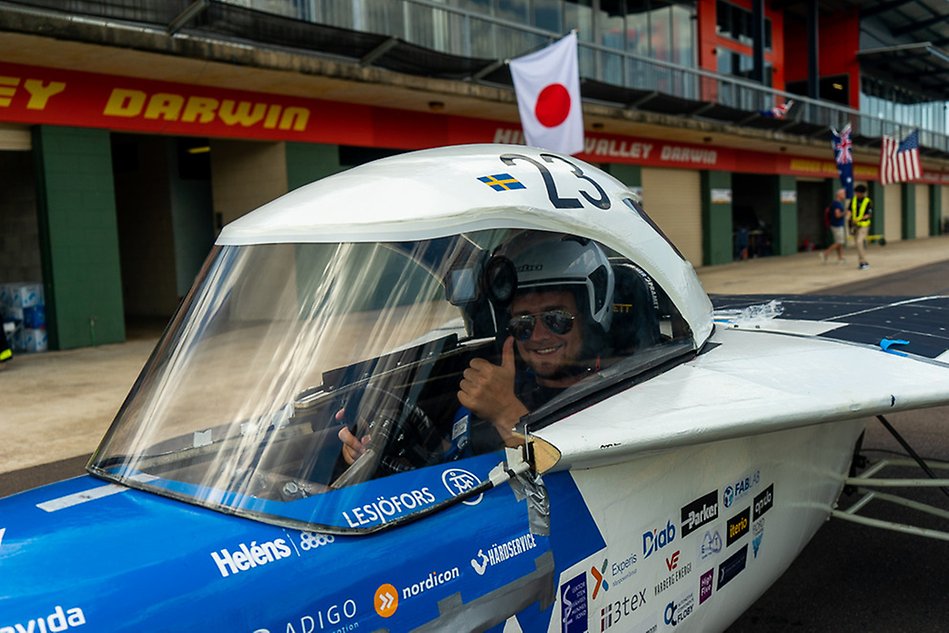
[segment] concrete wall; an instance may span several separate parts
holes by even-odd
[[[220,140],[211,140],[211,153],[212,193],[214,213],[219,215],[221,224],[225,225],[252,210],[288,192],[288,178],[285,143]]]
[[[42,270],[40,254],[36,196],[32,157],[29,151],[0,151],[0,200],[0,281],[42,281]]]

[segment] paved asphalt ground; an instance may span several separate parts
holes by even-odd
[[[823,526],[790,568],[727,632],[734,633],[810,632],[865,633],[949,631],[949,542],[930,540],[832,520]],[[949,261],[908,271],[817,291],[821,294],[902,296],[949,294]],[[888,419],[922,456],[949,461],[949,407],[893,415]],[[24,468],[0,475],[0,496],[82,473],[87,455]],[[864,445],[866,454],[877,459],[901,449],[876,420],[870,419]],[[921,520],[925,526],[949,531],[949,521],[922,519],[912,511],[880,508],[873,503],[871,515],[898,521]],[[949,510],[949,499],[937,490],[907,495]],[[855,499],[844,495],[840,506],[845,507]]]
[[[727,633],[829,632],[840,633],[912,633],[949,631],[949,542],[912,536],[832,519],[822,527],[785,574],[729,629]],[[823,290],[815,294],[903,296],[949,294],[949,261],[881,278]],[[949,462],[949,406],[897,414],[886,418],[921,456]],[[882,506],[875,500],[867,508],[869,516],[949,531],[949,520],[940,520],[905,509]],[[873,460],[904,452],[877,420],[870,419],[863,445],[865,454]],[[936,490],[902,492],[909,497],[949,511],[949,497]],[[843,495],[839,503],[843,510],[858,497]],[[938,475],[949,479],[947,470]]]

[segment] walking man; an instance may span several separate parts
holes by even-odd
[[[828,210],[829,216],[829,225],[833,239],[833,243],[824,250],[820,252],[820,258],[822,263],[826,263],[828,256],[832,251],[836,251],[838,263],[844,263],[843,251],[846,238],[846,213],[845,208],[846,194],[846,190],[842,188],[836,191],[834,200],[831,204]]]
[[[858,270],[869,269],[869,264],[866,258],[866,240],[871,222],[873,207],[872,200],[866,195],[867,189],[863,184],[855,186],[855,196],[850,202],[849,206],[851,230],[854,235],[859,259]]]

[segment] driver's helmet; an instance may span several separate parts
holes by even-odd
[[[511,260],[517,275],[517,292],[530,289],[570,289],[576,292],[578,309],[583,312],[583,321],[588,331],[587,340],[591,353],[598,353],[610,329],[613,309],[614,274],[607,256],[594,241],[566,234],[525,231],[517,235],[500,247],[497,253]]]

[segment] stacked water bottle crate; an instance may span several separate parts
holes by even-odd
[[[42,284],[35,282],[16,282],[0,284],[0,321],[14,323],[14,333],[10,342],[15,352],[42,352],[47,350],[47,339],[45,307]]]

